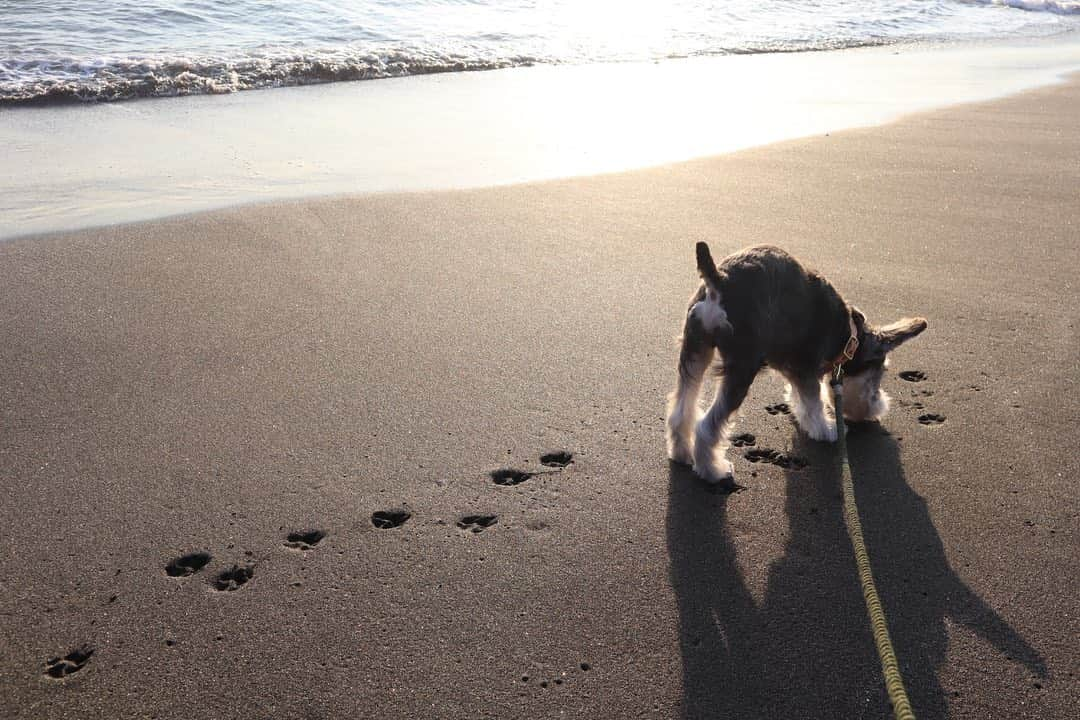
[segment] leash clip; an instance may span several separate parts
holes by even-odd
[[[850,335],[843,348],[841,354],[832,361],[832,378],[831,382],[835,387],[841,384],[843,376],[843,365],[847,362],[853,361],[859,347],[858,331],[853,317],[849,314],[848,318],[850,331]]]

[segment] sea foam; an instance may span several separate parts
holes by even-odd
[[[59,5],[51,0],[24,0],[5,4],[0,29],[0,104],[94,101],[201,94],[218,94],[250,89],[547,64],[580,64],[655,60],[715,55],[826,50],[915,41],[931,42],[1041,36],[1080,29],[1080,0],[878,0],[868,4],[846,0],[728,0],[720,4],[703,0],[646,0],[628,4],[611,0],[551,0],[540,4],[523,0],[401,0],[393,3],[334,0],[313,3],[302,0],[74,0]]]

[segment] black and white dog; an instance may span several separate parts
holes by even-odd
[[[857,308],[848,305],[827,280],[781,249],[768,246],[753,247],[728,256],[717,268],[705,243],[697,243],[697,265],[703,281],[690,300],[681,342],[677,387],[669,397],[667,416],[667,444],[670,459],[693,467],[698,476],[711,483],[732,483],[732,465],[717,448],[729,417],[739,408],[758,372],[766,365],[781,373],[789,383],[794,415],[800,427],[813,440],[831,442],[838,439],[828,382],[830,374],[842,367],[845,420],[859,421],[880,419],[888,409],[889,397],[879,388],[889,352],[928,327],[924,318],[904,319],[876,329]],[[721,377],[714,402],[702,418],[696,404],[704,375],[713,361],[714,351],[719,353]]]

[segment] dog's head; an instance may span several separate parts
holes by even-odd
[[[906,318],[878,328],[869,324],[862,312],[853,307],[852,316],[859,336],[859,346],[853,359],[845,365],[843,382],[844,418],[855,422],[877,420],[884,416],[889,407],[889,396],[880,389],[880,383],[888,363],[888,353],[910,339],[915,337],[927,328],[927,321],[923,318]]]

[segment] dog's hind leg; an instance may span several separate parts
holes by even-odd
[[[733,482],[733,469],[719,445],[729,418],[742,403],[761,364],[733,362],[725,357],[723,375],[711,408],[697,424],[694,443],[694,470],[698,476],[710,483],[716,484],[720,483],[729,484]]]
[[[811,439],[823,442],[835,442],[837,438],[837,429],[835,421],[825,410],[831,404],[828,397],[828,384],[819,377],[809,374],[787,375],[790,386],[790,400],[793,406],[793,413],[798,424]]]
[[[693,316],[688,316],[683,334],[678,365],[678,377],[676,389],[668,396],[667,415],[667,446],[669,458],[676,462],[688,465],[693,464],[693,431],[699,415],[697,403],[704,375],[711,363],[714,355],[714,348],[709,335],[699,320]]]

